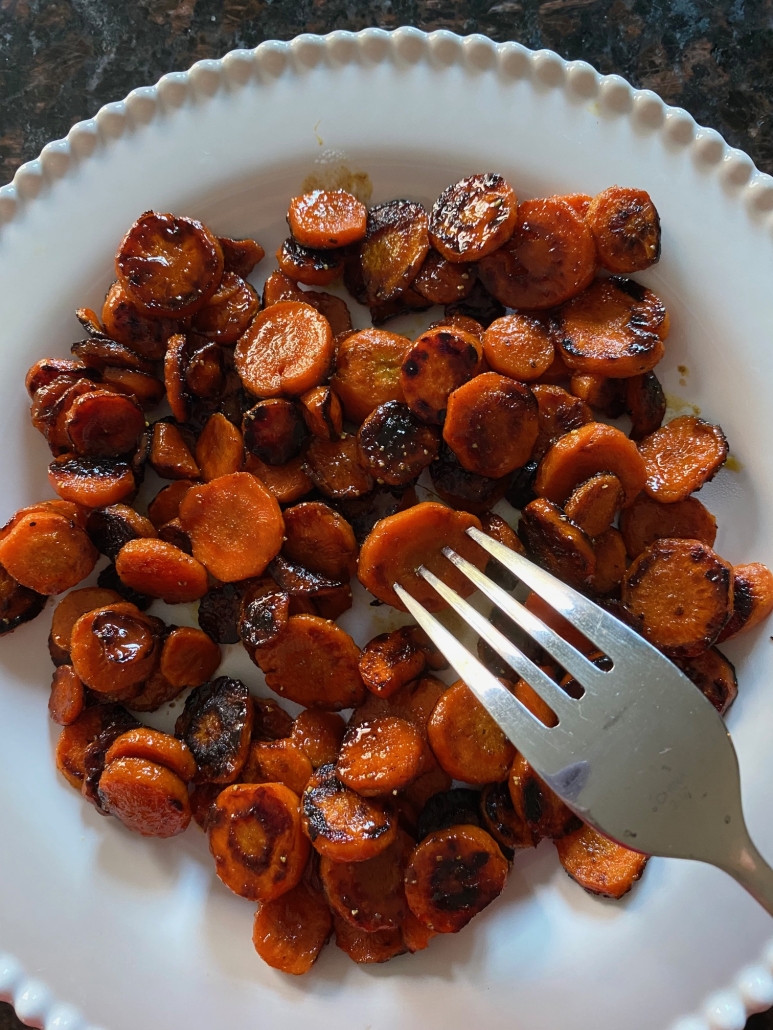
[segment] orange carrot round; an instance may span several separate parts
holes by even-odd
[[[200,599],[208,590],[208,580],[205,568],[199,561],[163,540],[143,538],[127,542],[116,557],[116,570],[122,583],[134,590],[151,597],[159,597],[171,604],[191,602]]]
[[[287,218],[293,238],[303,246],[319,249],[327,249],[347,246],[360,240],[365,236],[367,220],[367,208],[350,193],[340,190],[316,190],[291,199]]]
[[[283,395],[298,396],[318,385],[327,375],[335,357],[334,343],[330,323],[310,305],[294,301],[284,301],[275,304],[259,313],[235,346],[235,365],[245,387],[250,393],[263,398]]]

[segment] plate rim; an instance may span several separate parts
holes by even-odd
[[[568,61],[550,49],[531,50],[514,41],[497,43],[481,33],[462,36],[443,29],[428,33],[408,25],[391,30],[367,28],[355,33],[338,29],[325,35],[304,33],[288,41],[266,40],[253,49],[234,49],[218,59],[197,60],[187,71],[166,73],[155,85],[135,87],[124,99],[103,105],[93,118],[76,122],[65,137],[46,144],[38,157],[19,166],[11,183],[0,188],[0,228],[18,218],[31,203],[102,150],[186,103],[202,104],[222,90],[236,92],[254,79],[298,75],[320,64],[338,68],[351,64],[369,65],[391,61],[399,68],[425,62],[444,67],[458,65],[468,72],[497,74],[511,80],[531,80],[536,90],[562,89],[573,98],[596,104],[607,118],[629,118],[640,132],[661,133],[672,147],[680,148],[706,173],[717,175],[751,219],[765,221],[769,238],[773,229],[773,176],[761,172],[743,150],[729,146],[718,131],[701,125],[684,109],[666,104],[654,91],[635,88],[619,74],[602,75],[585,60]],[[773,938],[756,963],[743,969],[731,984],[708,995],[697,1013],[679,1019],[671,1030],[742,1030],[748,1016],[773,1006]],[[59,1000],[42,980],[30,975],[10,952],[0,952],[0,1000],[10,1002],[21,1021],[51,1030],[96,1030],[79,1011],[65,1001]]]

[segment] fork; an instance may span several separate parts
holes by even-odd
[[[398,583],[393,590],[507,736],[548,786],[585,822],[625,847],[650,855],[691,859],[714,865],[731,875],[773,916],[773,871],[753,844],[744,821],[737,756],[721,717],[694,684],[668,659],[623,622],[518,553],[473,527],[466,531],[472,539],[596,645],[613,662],[609,671],[598,667],[466,559],[446,546],[442,554],[503,612],[557,661],[585,689],[579,700],[571,697],[481,614],[424,565],[416,571],[546,702],[559,721],[551,728],[541,722],[433,616]]]

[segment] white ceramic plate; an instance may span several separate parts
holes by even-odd
[[[740,471],[723,471],[703,494],[721,522],[717,549],[729,560],[773,560],[773,483],[768,426],[773,365],[772,181],[686,114],[584,64],[483,39],[403,29],[300,38],[200,63],[103,109],[18,172],[13,186],[0,190],[0,336],[1,516],[48,494],[45,444],[29,423],[22,375],[37,356],[65,353],[79,332],[72,310],[101,304],[118,239],[137,215],[149,207],[201,217],[222,235],[257,235],[270,254],[285,234],[286,203],[311,173],[334,178],[341,166],[370,177],[374,202],[403,195],[429,203],[445,185],[472,171],[500,170],[523,197],[575,191],[594,192],[616,182],[649,190],[663,221],[663,259],[640,279],[664,297],[674,324],[661,372],[676,409],[688,400],[725,428]],[[0,991],[31,1024],[67,1030],[98,1024],[113,1030],[154,1030],[310,1026],[320,1030],[463,1030],[475,1025],[497,1030],[665,1030],[684,1018],[680,1030],[741,1030],[747,1013],[773,1003],[771,920],[715,869],[653,860],[638,888],[621,904],[589,898],[562,873],[549,843],[518,858],[505,894],[460,935],[435,939],[426,952],[378,967],[358,967],[330,946],[310,975],[297,980],[272,971],[257,958],[250,943],[253,906],[226,891],[214,875],[203,835],[194,830],[174,841],[146,841],[96,814],[54,771],[46,701],[50,676],[46,614],[0,643],[0,951]],[[739,753],[749,825],[763,851],[773,857],[770,793],[773,771],[772,645],[764,628],[726,648],[738,665],[742,689],[729,721]],[[383,608],[344,619],[361,644],[390,617]],[[260,676],[246,659],[230,656],[227,664],[260,691]]]

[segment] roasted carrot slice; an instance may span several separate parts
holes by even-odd
[[[571,370],[614,378],[624,378],[640,375],[652,370],[661,359],[665,350],[663,342],[669,331],[669,317],[662,302],[653,292],[631,280],[614,277],[596,280],[585,291],[568,302],[557,313],[557,336],[563,360]]]
[[[157,529],[172,520],[178,517],[180,504],[182,499],[193,484],[191,481],[180,480],[162,488],[148,505],[148,518]]]
[[[196,773],[196,763],[185,743],[166,733],[147,727],[142,727],[126,731],[115,739],[107,751],[105,758],[106,765],[119,758],[141,758],[167,768],[178,775],[186,783],[192,780]]]
[[[345,786],[336,775],[335,765],[324,765],[314,773],[302,797],[303,828],[316,851],[336,862],[361,862],[373,858],[388,848],[396,840],[398,831],[396,819],[376,800],[363,797]]]
[[[125,462],[108,459],[98,459],[64,454],[51,463],[48,470],[48,480],[55,492],[64,500],[73,502],[87,508],[104,507],[122,501],[135,491],[136,483],[131,468]]]
[[[40,594],[56,594],[73,587],[90,573],[96,564],[98,553],[83,529],[64,516],[52,511],[33,512],[18,521],[0,541],[0,562],[9,575],[23,586]]]
[[[254,901],[268,902],[291,890],[300,882],[309,852],[308,840],[302,831],[298,796],[282,783],[262,784],[233,784],[219,794],[210,819],[209,846],[215,860],[217,876],[235,893]]]
[[[104,330],[108,337],[122,343],[146,359],[157,361],[163,358],[168,338],[180,330],[178,323],[171,318],[151,317],[145,311],[129,294],[120,281],[116,280],[108,290],[101,314]]]
[[[124,344],[113,340],[103,335],[99,335],[71,344],[71,353],[85,365],[102,373],[106,367],[111,366],[138,371],[151,375],[155,372],[155,362],[143,357]]]
[[[130,829],[144,836],[167,838],[183,832],[190,823],[191,813],[187,788],[176,773],[154,762],[136,757],[118,758],[107,765],[99,780],[98,794],[102,808],[119,819]]]
[[[356,573],[358,546],[351,525],[337,512],[322,502],[314,501],[302,503],[284,510],[285,538],[282,548],[282,554],[291,561],[334,581],[346,582]]]
[[[116,602],[121,602],[122,598],[115,591],[98,587],[86,587],[71,592],[60,600],[53,613],[48,643],[50,654],[55,665],[67,664],[70,660],[70,639],[74,625],[83,614]]]
[[[130,540],[141,538],[152,538],[157,535],[155,528],[149,520],[127,505],[117,504],[101,509],[96,509],[89,514],[85,528],[90,538],[100,552],[114,560],[123,545]]]
[[[460,313],[454,313],[452,314],[447,314],[442,318],[430,324],[429,329],[444,327],[458,328],[475,336],[482,345],[485,330],[483,325],[474,318]]]
[[[346,727],[342,717],[335,713],[309,709],[299,713],[292,725],[291,737],[309,759],[313,768],[316,769],[323,765],[335,764]]]
[[[611,418],[618,418],[625,413],[626,407],[625,397],[627,380],[610,378],[597,374],[576,372],[571,375],[569,387],[571,393],[583,401],[594,410]]]
[[[595,272],[596,256],[593,238],[584,220],[563,199],[553,197],[522,202],[518,207],[516,223],[509,241],[479,262],[479,277],[486,289],[502,304],[514,308],[541,309],[553,307],[580,293],[591,281]]]
[[[269,782],[282,783],[300,796],[303,792],[312,774],[312,765],[304,751],[290,738],[277,740],[256,742],[251,745],[249,757],[240,774],[240,782],[251,783]]]
[[[192,543],[194,556],[215,576],[223,582],[232,582],[260,575],[281,547],[284,527],[281,511],[273,494],[255,477],[246,472],[239,472],[220,477],[188,491],[180,505],[179,518]]]
[[[596,567],[596,558],[592,543],[581,529],[573,524],[555,504],[541,497],[523,507],[519,527],[519,534],[533,558],[556,576],[575,587],[586,585],[592,580]]]
[[[675,663],[695,684],[721,715],[725,714],[733,703],[738,694],[738,682],[734,666],[715,646],[701,654],[691,658],[675,659]]]
[[[164,395],[165,389],[163,382],[155,376],[130,369],[109,366],[105,368],[101,374],[103,383],[113,391],[134,398],[144,410],[155,407],[160,402]]]
[[[394,486],[405,485],[414,479],[437,458],[440,444],[440,435],[436,428],[425,424],[404,404],[397,401],[389,401],[375,409],[364,421],[357,434],[358,452],[361,464],[367,468],[378,482]]]
[[[233,273],[244,279],[248,277],[254,268],[265,256],[264,248],[256,241],[251,239],[236,239],[217,237],[224,255],[224,273]]]
[[[425,422],[443,424],[450,394],[475,376],[480,370],[482,347],[477,337],[457,328],[441,327],[437,329],[430,329],[421,334],[410,349],[405,354],[401,370],[401,384],[406,403],[417,416]]]
[[[639,448],[645,466],[646,478],[645,488],[648,494],[656,500],[666,503],[681,501],[710,481],[726,460],[728,453],[727,441],[720,427],[693,416],[679,416],[643,440]]]
[[[316,190],[291,199],[287,218],[293,238],[302,246],[320,249],[327,249],[347,246],[360,240],[365,236],[367,221],[367,208],[350,193],[343,190]]]
[[[353,330],[349,308],[345,301],[340,297],[324,292],[308,290],[299,292],[300,296],[296,298],[287,297],[286,299],[299,299],[311,305],[322,315],[327,319],[330,324],[336,346],[340,344]]]
[[[613,473],[598,473],[576,487],[564,505],[564,513],[591,538],[599,536],[609,528],[625,500],[625,495],[620,480]]]
[[[254,288],[236,274],[226,270],[217,289],[203,306],[193,315],[192,328],[197,334],[222,346],[233,345],[247,329],[260,308],[260,301]]]
[[[369,306],[394,298],[413,282],[429,250],[428,222],[427,213],[421,204],[405,200],[393,200],[373,207],[368,213],[366,235],[359,250],[366,301]]]
[[[202,399],[213,400],[221,396],[226,382],[225,353],[221,346],[214,342],[206,342],[185,356],[183,366],[184,387],[189,394]]]
[[[492,296],[482,282],[478,275],[468,296],[451,304],[446,304],[444,310],[445,320],[451,319],[461,328],[466,328],[457,321],[461,318],[469,318],[473,320],[484,329],[489,326],[492,322],[506,314],[505,306]]]
[[[253,697],[254,718],[252,736],[252,740],[278,740],[288,737],[292,734],[294,726],[294,720],[275,700],[261,697]]]
[[[132,300],[149,314],[177,318],[191,314],[204,305],[217,288],[222,277],[224,264],[223,253],[218,241],[203,224],[191,219],[147,211],[133,224],[120,244],[116,259],[116,270],[122,284]]]
[[[132,689],[150,676],[158,660],[157,620],[152,620],[133,605],[126,602],[116,602],[89,611],[78,618],[73,627],[70,640],[70,654],[74,670],[86,686],[101,694],[129,696],[140,692]]]
[[[515,753],[513,746],[467,686],[459,679],[442,694],[433,711],[427,726],[428,737],[431,748],[441,766],[452,778],[475,784],[505,781]]]
[[[580,193],[574,193],[572,194],[560,195],[559,199],[567,203],[583,220],[586,216],[592,199],[591,195]]]
[[[85,756],[88,748],[107,728],[119,728],[119,732],[138,726],[137,722],[124,708],[116,704],[98,704],[84,709],[82,713],[71,725],[64,727],[59,737],[56,750],[56,764],[58,770],[76,790],[80,791],[86,774],[85,765]]]
[[[339,348],[336,363],[336,371],[331,381],[332,388],[340,399],[345,414],[348,419],[359,424],[377,407],[391,400],[404,401],[400,372],[403,361],[412,343],[406,337],[378,329],[365,329],[352,334],[345,339]]]
[[[623,582],[622,601],[637,621],[643,635],[665,653],[673,657],[693,657],[708,649],[716,640],[732,613],[733,595],[733,568],[700,541],[665,538],[653,543],[641,553],[628,570]]]
[[[714,517],[696,497],[689,497],[684,500],[665,504],[641,493],[632,504],[621,513],[620,528],[629,556],[634,559],[656,540],[666,538],[678,538],[698,540],[710,548],[714,544],[717,532],[717,523]]]
[[[223,476],[239,472],[242,468],[244,456],[244,442],[241,431],[235,426],[221,413],[216,412],[209,417],[197,441],[196,448],[196,462],[200,471],[202,480],[206,483]]]
[[[6,635],[22,624],[35,618],[42,610],[47,600],[46,596],[22,586],[0,566],[0,635]]]
[[[402,627],[394,631],[374,637],[363,649],[360,655],[359,664],[360,673],[367,688],[373,693],[381,697],[390,697],[408,683],[420,676],[426,665],[426,657],[415,643],[411,633],[412,627]]]
[[[400,929],[392,929],[380,930],[372,933],[359,930],[334,913],[333,918],[336,946],[347,954],[357,964],[375,964],[385,962],[404,953],[406,949]]]
[[[413,284],[413,289],[433,304],[447,304],[452,303],[469,295],[476,280],[477,270],[474,264],[450,261],[432,248],[427,255]]]
[[[76,721],[83,711],[85,706],[85,694],[83,684],[71,665],[60,665],[54,672],[48,706],[49,714],[52,720],[58,724],[64,726],[70,725]]]
[[[538,434],[538,405],[528,386],[492,371],[477,376],[457,389],[449,396],[446,416],[443,428],[443,438],[456,455],[464,468],[468,471],[491,478],[501,478],[528,462]]]
[[[328,286],[343,275],[344,257],[340,250],[329,249],[325,250],[308,248],[289,237],[280,246],[276,253],[276,258],[281,272],[291,280],[313,286]]]
[[[447,187],[440,195],[433,206],[429,223],[429,232],[432,243],[447,260],[453,262],[477,261],[501,247],[511,236],[516,225],[517,202],[515,193],[502,176],[494,173],[483,173],[467,177]]]
[[[242,682],[224,675],[193,689],[186,699],[185,706],[175,725],[175,732],[188,746],[197,764],[196,782],[230,783],[236,779],[248,759],[254,718],[253,704],[248,690]]]
[[[596,567],[590,583],[591,590],[598,595],[602,596],[616,592],[620,586],[627,567],[627,557],[625,544],[621,534],[617,529],[610,527],[596,538],[593,542],[593,546],[596,559]]]
[[[624,507],[630,505],[643,488],[646,480],[645,465],[633,441],[629,440],[620,430],[602,423],[591,422],[560,437],[550,448],[540,464],[535,482],[536,495],[562,505],[576,486],[599,472],[611,472],[620,480],[625,491]]]
[[[560,799],[536,774],[522,755],[516,754],[509,776],[508,785],[513,805],[518,816],[537,836],[558,839],[574,828],[578,821],[574,815]]]
[[[156,473],[162,478],[187,480],[198,479],[200,475],[199,467],[177,426],[170,422],[156,422],[153,426],[150,451],[148,460]]]
[[[173,686],[161,673],[158,667],[141,686],[141,692],[136,695],[132,695],[126,702],[133,712],[152,712],[177,698],[184,688]]]
[[[235,365],[244,386],[250,393],[263,398],[284,395],[299,396],[316,386],[326,377],[335,358],[333,337],[329,322],[310,305],[294,301],[282,301],[272,305],[258,314],[249,328],[237,343],[235,351]]]
[[[262,303],[265,308],[282,301],[303,301],[305,294],[296,283],[282,272],[277,270],[269,274],[264,285]]]
[[[766,619],[773,609],[773,575],[766,565],[757,562],[734,566],[733,571],[733,609],[731,617],[717,639],[721,642],[753,628]]]
[[[340,436],[343,425],[343,413],[340,400],[331,387],[322,385],[314,388],[300,397],[302,415],[310,432],[315,436],[324,440],[335,440]]]
[[[664,391],[654,372],[650,371],[640,376],[631,377],[625,381],[625,399],[626,409],[632,420],[631,438],[640,441],[661,427],[667,406]]]
[[[174,686],[182,688],[201,685],[213,676],[221,661],[220,647],[205,633],[200,629],[191,627],[177,627],[165,638],[161,653],[160,670],[163,676]]]
[[[168,340],[166,352],[164,358],[164,381],[167,399],[174,417],[179,423],[187,422],[190,411],[190,403],[186,378],[185,374],[189,359],[188,339],[182,334],[175,334]]]
[[[599,193],[592,199],[585,217],[594,239],[599,262],[607,270],[614,273],[627,274],[646,269],[659,260],[661,248],[661,231],[659,215],[648,193],[642,190],[617,186],[612,186]]]
[[[435,795],[428,800],[420,814],[416,826],[416,839],[421,840],[433,833],[461,825],[481,826],[481,818],[479,810],[481,794],[478,790],[458,787]]]
[[[493,512],[489,512],[481,517],[481,525],[484,533],[518,553],[524,553],[525,549],[513,528],[498,515]]]
[[[305,470],[305,457],[303,453],[282,466],[269,466],[253,455],[247,454],[245,462],[245,470],[260,480],[280,504],[293,504],[311,491],[314,485]]]
[[[374,479],[359,461],[359,451],[356,437],[343,434],[339,440],[329,441],[313,438],[305,456],[304,468],[312,482],[325,496],[336,499],[361,497],[370,493],[375,485]]]
[[[401,790],[420,774],[423,764],[424,742],[420,733],[413,724],[396,716],[385,716],[368,722],[362,722],[345,736],[336,765],[337,776],[344,784],[365,797],[382,796]]]
[[[358,564],[358,576],[362,584],[378,599],[400,610],[406,610],[392,587],[396,581],[430,611],[440,611],[446,604],[426,581],[416,574],[416,569],[423,564],[463,596],[470,596],[472,585],[442,554],[443,547],[450,547],[483,570],[488,559],[486,553],[466,535],[465,530],[472,526],[480,529],[480,522],[474,515],[453,510],[435,502],[423,502],[409,509],[388,517],[378,522],[362,546]]]
[[[589,893],[615,899],[619,899],[629,892],[636,881],[640,879],[648,860],[647,856],[623,847],[602,835],[590,826],[586,825],[554,842],[562,866],[571,877]]]
[[[481,516],[505,496],[511,481],[510,475],[496,479],[470,472],[464,468],[451,448],[443,441],[440,448],[439,456],[431,465],[429,471],[435,492],[443,502],[454,508]]]
[[[242,424],[245,445],[248,451],[267,463],[273,465],[282,465],[298,454],[308,439],[308,430],[299,405],[291,401],[279,398],[271,398],[259,402],[244,414]]]
[[[70,409],[74,401],[80,396],[94,392],[96,388],[94,383],[89,378],[79,378],[75,380],[69,376],[60,377],[47,386],[42,388],[35,394],[30,410],[32,423],[44,436],[53,455],[57,456],[72,450],[72,442],[67,432],[67,421]]]
[[[397,838],[390,846],[374,858],[361,862],[337,862],[323,855],[320,861],[319,873],[327,900],[333,912],[356,928],[368,933],[400,928],[408,911],[403,882],[405,869],[415,842],[403,831],[399,829]]]
[[[440,933],[456,933],[500,894],[507,879],[508,865],[497,843],[485,830],[473,825],[459,825],[430,834],[413,851],[406,870],[405,879],[406,898],[411,911],[429,928]]]
[[[359,650],[350,636],[333,622],[313,615],[295,615],[290,617],[287,627],[277,640],[260,648],[255,652],[254,660],[264,673],[267,685],[279,695],[306,707],[339,710],[357,705],[364,699],[365,689],[358,670]]]
[[[261,591],[260,596],[250,596],[251,592],[243,599],[238,628],[238,634],[245,648],[254,660],[254,650],[274,642],[287,628],[290,612],[290,596],[279,588],[269,591]]]
[[[412,806],[417,814],[421,812],[429,799],[439,793],[450,790],[452,782],[451,777],[444,771],[431,754],[428,748],[428,753],[431,759],[429,766],[424,772],[405,789],[401,796],[408,805]]]
[[[172,545],[187,554],[192,556],[192,546],[189,537],[182,528],[179,517],[167,523],[160,528],[158,532],[158,538]]]
[[[54,358],[42,358],[37,361],[29,368],[25,378],[25,386],[30,396],[34,398],[37,391],[51,385],[57,379],[73,382],[82,377],[90,379],[93,374],[88,371],[83,362],[78,360]],[[62,382],[62,388],[66,388]]]
[[[268,965],[285,973],[296,975],[304,974],[310,970],[332,932],[333,922],[328,905],[319,894],[300,882],[295,887],[272,900],[262,902],[256,913],[253,930],[253,944],[258,954]]]
[[[555,349],[552,336],[544,319],[523,313],[513,313],[496,320],[485,330],[483,341],[483,356],[492,370],[520,381],[529,381],[538,379],[549,369],[555,358]]]
[[[514,809],[507,782],[488,784],[480,794],[479,809],[483,828],[493,837],[503,850],[507,848],[511,851],[534,847],[539,841],[538,835]]]
[[[208,588],[206,568],[196,559],[164,540],[144,538],[130,541],[123,546],[116,559],[116,569],[122,582],[134,590],[148,596],[161,598],[170,604],[191,602],[197,600],[205,594]]]

